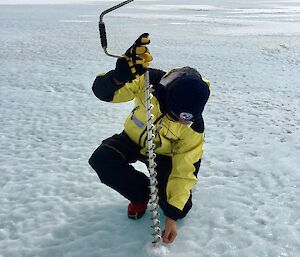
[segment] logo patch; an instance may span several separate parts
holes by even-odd
[[[187,120],[188,120],[188,121],[193,119],[193,115],[189,113],[185,112],[181,112],[183,113],[180,113],[179,117],[182,119]]]

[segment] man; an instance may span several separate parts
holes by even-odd
[[[128,211],[128,217],[135,219],[141,218],[146,210],[149,197],[149,178],[144,174],[138,171],[130,164],[138,160],[146,163],[146,136],[146,115],[144,86],[145,82],[144,73],[148,69],[150,76],[150,82],[153,86],[152,110],[155,138],[154,138],[157,168],[156,166],[158,185],[159,205],[166,216],[166,223],[162,238],[165,243],[172,243],[177,235],[176,220],[185,217],[192,206],[192,197],[191,190],[197,181],[197,174],[199,169],[203,151],[204,135],[204,124],[202,116],[202,112],[210,94],[209,82],[200,75],[195,69],[188,67],[173,70],[169,73],[155,69],[148,68],[152,57],[147,46],[150,42],[148,33],[143,33],[118,61],[115,69],[97,76],[93,85],[93,92],[100,100],[113,103],[126,102],[135,99],[135,105],[125,122],[125,127],[123,132],[104,140],[90,158],[89,163],[97,173],[102,182],[117,191],[129,200]]]

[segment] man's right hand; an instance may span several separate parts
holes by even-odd
[[[150,42],[149,35],[148,33],[143,33],[125,53],[122,57],[117,60],[114,77],[118,81],[125,83],[133,80],[139,76],[145,73],[150,63],[153,59],[151,55],[147,46]]]
[[[177,230],[176,221],[168,217],[167,217],[165,225],[165,230],[163,231],[162,238],[164,243],[168,244],[173,243],[177,235]]]

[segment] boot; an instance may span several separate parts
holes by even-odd
[[[147,208],[148,201],[143,202],[133,203],[131,202],[128,206],[128,218],[133,219],[139,219],[144,215]]]

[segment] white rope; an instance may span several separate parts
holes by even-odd
[[[155,147],[156,147],[153,141],[155,137],[154,130],[154,126],[152,120],[154,117],[154,115],[150,113],[153,106],[151,103],[151,100],[153,96],[150,92],[152,85],[150,85],[149,74],[149,70],[145,74],[145,83],[146,105],[147,132],[148,162],[148,168],[150,175],[150,200],[151,208],[153,225],[151,226],[153,230],[152,236],[153,234],[154,239],[152,243],[156,245],[161,242],[161,233],[159,216],[158,209],[158,203],[159,199],[158,194],[157,183],[158,183],[156,178],[157,174],[155,170],[156,166],[155,158],[156,156],[154,152]]]

